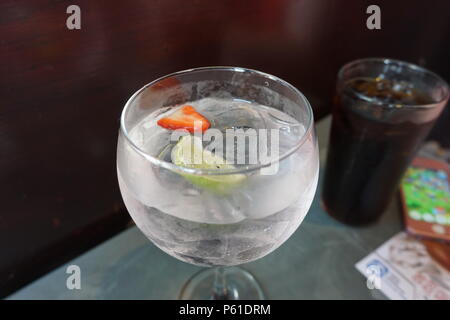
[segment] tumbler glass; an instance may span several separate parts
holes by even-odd
[[[380,58],[367,58],[348,63],[342,67],[338,74],[337,89],[332,114],[333,116],[322,197],[322,203],[326,211],[333,217],[342,222],[352,225],[362,225],[371,223],[377,220],[386,208],[396,190],[401,178],[422,142],[429,132],[448,100],[449,96],[449,88],[446,82],[437,75],[419,66],[396,60]]]

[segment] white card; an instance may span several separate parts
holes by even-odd
[[[388,298],[396,300],[450,300],[450,272],[430,257],[424,245],[420,241],[402,232],[393,237],[369,255],[357,263],[356,267],[367,279],[367,285],[369,289],[380,289]]]

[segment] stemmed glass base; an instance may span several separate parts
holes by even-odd
[[[259,300],[264,300],[264,295],[260,286],[253,276],[247,271],[241,268],[235,267],[217,267],[203,270],[193,275],[184,286],[180,292],[179,299],[186,300]]]

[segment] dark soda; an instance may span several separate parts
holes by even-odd
[[[351,225],[361,225],[368,224],[376,220],[386,208],[397,188],[402,176],[421,143],[429,132],[441,110],[430,111],[432,99],[408,83],[375,78],[357,78],[344,83],[337,93],[333,110],[333,119],[330,137],[322,200],[327,212],[336,219]]]

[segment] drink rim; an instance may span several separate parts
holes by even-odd
[[[426,74],[427,74],[436,79],[441,83],[445,91],[444,96],[438,101],[432,103],[426,104],[400,104],[401,105],[406,106],[410,106],[425,107],[423,106],[434,107],[440,104],[448,99],[450,95],[450,88],[447,82],[440,76],[436,73],[430,70],[415,64],[408,62],[396,59],[379,57],[368,57],[354,60],[349,62],[345,64],[339,69],[338,74],[338,81],[342,80],[344,71],[356,65],[369,62],[375,62],[385,64],[383,65],[395,64],[404,66],[412,70]],[[374,104],[385,106],[398,106],[399,104],[387,103],[384,103],[380,101],[373,101],[369,101]]]
[[[313,129],[314,118],[312,108],[306,97],[295,87],[286,81],[280,78],[264,72],[248,68],[228,66],[209,66],[207,67],[200,67],[187,69],[171,73],[158,78],[145,85],[134,93],[125,104],[120,117],[120,131],[130,146],[138,153],[153,164],[173,171],[197,175],[226,175],[231,174],[246,173],[270,166],[275,163],[279,162],[288,157],[303,145]],[[179,166],[151,155],[136,145],[129,136],[125,124],[125,116],[126,112],[136,98],[145,90],[149,87],[167,78],[193,72],[209,71],[208,70],[222,71],[249,72],[272,80],[278,82],[292,90],[298,95],[306,108],[307,116],[307,122],[305,131],[295,146],[291,148],[283,154],[279,155],[277,159],[266,164],[249,165],[242,168],[215,170],[216,169],[206,169],[190,168]]]

